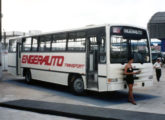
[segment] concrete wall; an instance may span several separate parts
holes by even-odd
[[[4,48],[1,53],[1,60],[2,66],[2,70],[8,70],[8,50],[4,50]]]
[[[8,50],[3,48],[3,46],[0,42],[0,58],[1,68],[0,68],[3,72],[3,70],[8,70]],[[2,73],[1,70],[0,72]]]

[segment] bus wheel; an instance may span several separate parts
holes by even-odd
[[[83,81],[81,77],[77,77],[73,80],[72,85],[71,87],[73,92],[78,95],[82,95],[84,92],[84,85]]]
[[[32,81],[31,77],[31,73],[28,69],[25,74],[25,79],[26,83],[30,84]]]

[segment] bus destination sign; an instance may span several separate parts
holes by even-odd
[[[144,33],[140,30],[132,29],[128,29],[124,28],[123,32],[126,34],[133,34],[142,35]]]
[[[113,26],[111,30],[111,34],[114,35],[121,35],[124,37],[122,38],[131,39],[135,39],[133,38],[137,39],[135,38],[140,39],[141,39],[146,37],[146,33],[145,30],[133,27],[123,26]]]

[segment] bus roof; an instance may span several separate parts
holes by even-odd
[[[139,28],[144,29],[146,28],[139,27],[132,25],[117,24],[108,24],[96,25],[90,24],[92,25],[88,25],[84,27],[80,28],[69,29],[63,30],[58,31],[48,32],[43,33],[34,35],[29,35],[14,37],[9,38],[12,39],[19,39],[28,37],[32,37],[46,35],[57,33],[61,33],[73,31],[79,31],[87,29],[97,28],[109,26],[126,26]]]

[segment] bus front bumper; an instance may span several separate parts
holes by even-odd
[[[125,81],[121,83],[112,83],[108,84],[107,89],[107,91],[111,91],[120,90],[127,89],[128,87],[127,83]],[[142,88],[149,87],[153,86],[153,80],[144,80],[146,81],[135,80],[134,83],[133,87],[136,88]]]

